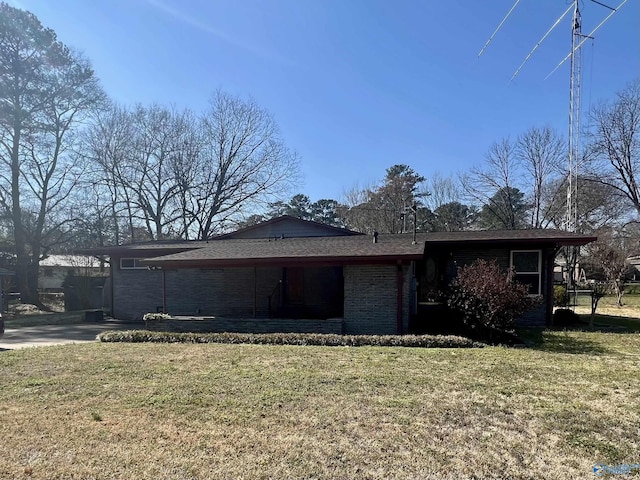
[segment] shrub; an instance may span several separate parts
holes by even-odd
[[[212,343],[245,344],[307,345],[324,346],[390,346],[436,348],[460,348],[483,347],[483,343],[475,342],[465,337],[453,336],[423,335],[350,335],[295,333],[279,333],[261,334],[239,333],[186,333],[156,332],[141,330],[115,331],[104,332],[97,336],[101,342],[144,342],[167,343]]]
[[[565,287],[561,285],[554,285],[554,292],[553,305],[559,307],[565,307],[569,305],[570,297],[569,293]]]
[[[171,318],[170,314],[164,313],[157,313],[153,312],[155,313],[148,313],[144,314],[143,319],[146,323],[148,321],[161,320],[165,320]]]
[[[567,326],[576,324],[580,322],[580,316],[573,311],[569,309],[563,308],[565,309],[558,309],[554,312],[553,317],[553,326]]]
[[[515,327],[515,320],[535,304],[536,300],[529,297],[527,287],[514,281],[511,274],[502,270],[496,261],[488,261],[479,259],[467,266],[459,268],[457,278],[452,282],[447,299],[449,307],[460,313],[465,324],[482,337],[491,339],[501,332],[512,331]]]

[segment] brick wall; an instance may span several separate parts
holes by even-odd
[[[177,315],[214,315],[216,306],[222,301],[223,297],[220,287],[224,280],[223,269],[181,269],[179,270],[169,270],[165,271],[166,279],[166,302],[167,312]]]
[[[397,334],[397,265],[364,265],[362,266],[344,266],[344,334]],[[410,265],[403,265],[403,286],[402,309],[403,331],[407,331],[409,322],[410,302],[412,297],[411,286],[412,273]]]
[[[113,271],[113,296],[114,300],[113,311],[113,317],[125,320],[140,320],[145,313],[152,312],[156,312],[158,306],[162,306],[162,271],[138,270],[120,270],[117,260],[112,267]]]

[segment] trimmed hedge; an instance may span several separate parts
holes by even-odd
[[[305,345],[322,346],[381,346],[435,348],[479,348],[485,345],[460,336],[418,335],[350,335],[286,333],[264,334],[230,333],[185,333],[155,332],[143,330],[131,330],[129,331],[114,331],[104,332],[98,335],[98,339],[102,342],[123,342],[140,343],[144,342],[159,343],[216,343],[239,344]]]
[[[159,312],[157,313],[148,313],[144,314],[143,319],[145,322],[149,321],[166,320],[171,318],[171,315],[165,313],[161,313]]]

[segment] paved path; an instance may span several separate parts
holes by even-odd
[[[25,348],[26,347],[56,345],[71,343],[79,343],[96,341],[96,336],[100,333],[106,330],[126,330],[143,328],[142,324],[125,323],[113,320],[107,320],[97,323],[78,323],[62,325],[43,325],[15,328],[6,328],[4,336],[0,338],[0,350]]]

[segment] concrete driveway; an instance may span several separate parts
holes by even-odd
[[[23,327],[13,329],[6,327],[4,336],[0,338],[0,350],[25,348],[26,347],[58,345],[62,344],[91,342],[96,341],[96,336],[100,333],[107,330],[127,330],[144,328],[142,323],[126,323],[115,320],[107,320],[97,323],[75,323],[55,325],[43,325]]]

